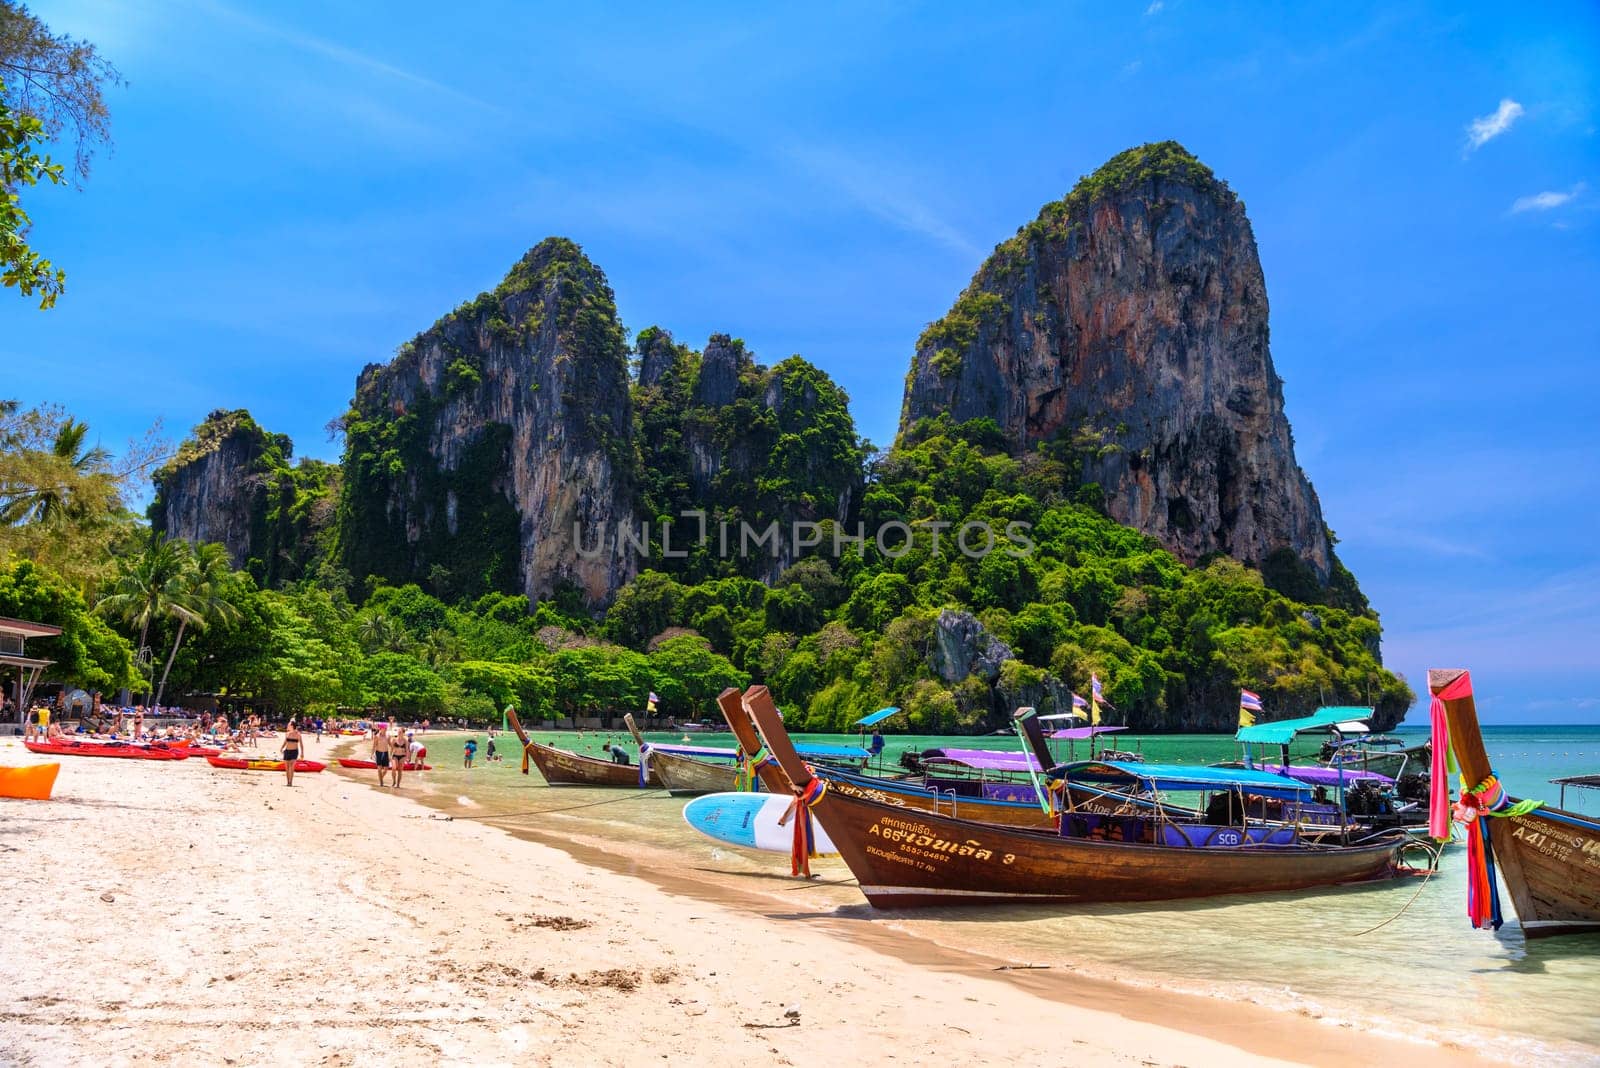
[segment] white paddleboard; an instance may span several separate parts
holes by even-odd
[[[789,854],[792,850],[794,831],[792,814],[787,823],[779,823],[790,809],[792,799],[781,795],[756,792],[722,792],[695,797],[685,807],[683,815],[690,826],[717,841],[745,848]],[[834,855],[838,852],[819,822],[812,818],[815,850],[818,855]]]

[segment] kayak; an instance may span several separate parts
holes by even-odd
[[[0,797],[23,799],[49,800],[60,768],[59,762],[18,767],[0,767]]]
[[[213,756],[220,756],[223,752],[222,748],[208,746],[187,742],[175,742],[160,741],[151,743],[154,748],[183,753],[188,756],[206,757]]]
[[[249,759],[208,756],[207,761],[213,767],[237,770],[285,771],[285,762],[280,759]],[[321,772],[327,767],[324,763],[305,759],[295,761],[295,771],[300,772]]]
[[[67,755],[155,760],[166,761],[186,759],[189,754],[183,750],[158,749],[127,743],[89,743],[72,741],[52,742],[24,741],[26,748],[31,752],[49,755]]]
[[[337,761],[341,767],[353,769],[377,769],[376,761],[348,758],[341,758]],[[403,765],[402,771],[426,771],[433,770],[433,765],[408,762]]]

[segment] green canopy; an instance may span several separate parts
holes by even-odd
[[[1311,732],[1326,732],[1338,724],[1349,722],[1364,722],[1376,714],[1372,707],[1346,706],[1322,707],[1310,716],[1238,728],[1235,739],[1241,742],[1285,745],[1290,743],[1297,734]]]

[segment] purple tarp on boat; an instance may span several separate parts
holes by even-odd
[[[1339,787],[1341,779],[1340,769],[1320,766],[1291,766],[1287,770],[1288,777],[1311,786]],[[1374,780],[1383,785],[1392,785],[1393,779],[1373,772],[1364,772],[1348,768],[1343,771],[1343,783],[1347,788],[1362,779]],[[1285,774],[1285,769],[1280,765],[1263,764],[1257,765],[1257,769],[1273,774]]]
[[[1030,754],[1019,752],[972,749],[943,748],[932,751],[924,760],[941,760],[962,765],[975,770],[986,770],[1024,772],[1040,770],[1038,764]]]
[[[1051,733],[1050,738],[1054,740],[1087,740],[1097,735],[1127,730],[1127,726],[1087,726],[1061,729]]]

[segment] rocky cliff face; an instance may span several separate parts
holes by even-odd
[[[273,586],[300,578],[320,564],[333,518],[340,470],[332,464],[304,459],[292,466],[293,444],[286,435],[269,433],[257,425],[247,410],[215,410],[194,430],[171,461],[154,475],[156,494],[148,513],[154,530],[195,543],[216,542],[226,548],[232,566],[249,571],[262,586]]]
[[[471,595],[492,589],[517,590],[536,600],[570,585],[591,605],[603,605],[632,574],[633,561],[614,552],[580,553],[577,537],[591,550],[602,533],[610,544],[620,523],[632,521],[633,467],[627,349],[610,288],[602,272],[569,240],[551,238],[532,249],[495,289],[458,308],[402,348],[393,362],[363,370],[347,420],[346,486],[340,515],[340,549],[353,574],[375,573],[395,581],[420,581],[442,596]]]
[[[181,447],[177,455],[154,476],[156,496],[148,512],[153,528],[170,536],[195,543],[215,542],[225,547],[232,566],[241,569],[252,556],[258,554],[261,535],[259,524],[266,502],[265,457],[268,451],[286,448],[287,439],[276,439],[257,426],[246,411],[214,410]]]
[[[1040,445],[1069,462],[1083,483],[1098,483],[1112,518],[1152,535],[1187,562],[1218,551],[1258,566],[1285,560],[1325,587],[1337,568],[1316,494],[1297,464],[1279,378],[1270,359],[1266,288],[1245,207],[1224,183],[1173,141],[1122,152],[995,250],[946,317],[930,326],[919,341],[905,392],[901,429],[944,412],[956,422],[992,418],[1017,455]]]

